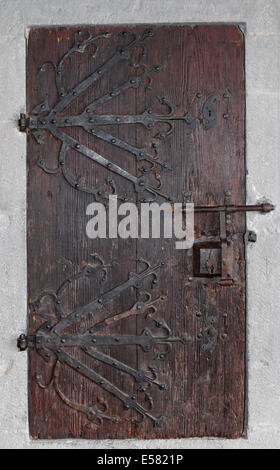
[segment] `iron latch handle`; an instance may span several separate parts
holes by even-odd
[[[240,212],[250,212],[255,211],[263,213],[268,213],[274,210],[275,206],[272,204],[267,202],[254,205],[233,205],[231,199],[231,191],[227,190],[225,193],[225,200],[223,205],[202,205],[194,206],[194,212],[197,213],[210,212],[219,214],[219,241],[214,243],[213,248],[217,248],[217,243],[219,243],[221,262],[220,275],[213,275],[211,281],[223,286],[231,286],[234,282],[233,268],[234,254],[234,248],[231,239],[231,228],[228,222],[230,218],[230,214]],[[202,275],[202,271],[198,271],[200,272],[188,279],[191,281],[196,280],[206,282],[208,278]],[[249,232],[247,238],[245,235],[245,241],[256,241],[256,234],[252,232]],[[190,193],[186,193],[188,197],[188,202],[190,202]],[[211,246],[206,247],[211,253]],[[199,265],[200,263],[200,249],[199,251]],[[205,245],[201,248],[205,249]]]

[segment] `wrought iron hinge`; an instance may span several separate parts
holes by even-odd
[[[71,89],[66,89],[63,84],[64,64],[74,52],[84,53],[88,46],[94,46],[96,56],[100,40],[105,42],[113,36],[109,32],[95,36],[88,31],[79,31],[72,46],[60,59],[57,64],[47,60],[38,71],[42,74],[52,67],[55,72],[55,83],[58,93],[58,101],[51,107],[47,100],[36,105],[27,117],[22,113],[19,120],[19,129],[23,132],[29,129],[34,138],[39,145],[43,144],[47,135],[51,135],[60,141],[62,145],[57,157],[57,168],[50,168],[42,155],[36,164],[49,175],[61,174],[65,181],[76,190],[92,194],[96,200],[108,199],[111,193],[116,193],[114,182],[111,178],[98,188],[84,186],[72,175],[66,163],[66,154],[71,149],[89,160],[102,166],[113,175],[118,175],[134,184],[135,191],[143,196],[142,202],[149,202],[159,198],[170,200],[170,196],[161,191],[160,171],[154,179],[148,176],[153,176],[155,167],[162,171],[171,171],[170,163],[160,159],[160,144],[175,131],[178,122],[183,122],[186,135],[192,133],[198,125],[207,132],[215,126],[218,120],[218,105],[222,103],[226,108],[223,117],[229,119],[229,92],[225,90],[221,95],[211,95],[202,90],[195,92],[187,107],[178,111],[166,96],[154,96],[149,108],[144,107],[139,114],[108,114],[98,113],[101,106],[132,89],[137,89],[141,87],[148,91],[152,90],[153,77],[162,71],[162,66],[158,63],[149,68],[145,62],[149,41],[157,31],[148,28],[138,37],[125,30],[118,39],[118,47],[114,42],[107,44],[112,52],[104,54],[109,57]],[[86,90],[103,79],[103,74],[122,64],[130,64],[126,79],[113,85],[105,94],[88,103],[79,115],[60,115],[64,110]],[[68,127],[79,127],[95,138],[100,139],[114,147],[128,152],[137,164],[137,175],[112,162],[107,158],[68,134],[65,130]],[[114,134],[114,126],[123,125],[138,125],[139,123],[150,135],[144,146],[137,146]],[[152,102],[159,101],[162,111],[155,111]],[[134,63],[133,55],[140,47],[142,51]],[[118,194],[118,198],[125,201],[127,196]],[[108,126],[112,126],[112,134],[109,130]]]
[[[200,213],[205,212],[218,213],[220,218],[219,231],[219,236],[214,239],[210,239],[196,240],[193,249],[193,276],[189,277],[189,281],[211,281],[222,286],[231,286],[235,281],[233,270],[234,255],[233,236],[231,225],[231,214],[239,212],[260,212],[265,214],[275,210],[275,206],[267,202],[255,205],[236,205],[232,204],[231,195],[231,191],[226,189],[224,205],[203,205],[194,207],[194,213]],[[249,231],[244,236],[245,242],[256,242],[257,236],[255,232]]]
[[[78,273],[64,282],[56,291],[44,292],[32,303],[32,309],[36,312],[36,316],[40,318],[40,307],[46,297],[54,298],[56,312],[58,319],[55,324],[51,318],[40,326],[33,335],[21,334],[17,341],[18,348],[23,351],[31,347],[47,362],[53,364],[51,380],[46,384],[42,383],[39,374],[35,378],[40,388],[46,388],[52,384],[60,398],[69,406],[81,412],[85,413],[89,421],[107,419],[117,422],[120,418],[107,415],[104,399],[100,402],[101,408],[96,405],[85,405],[71,401],[62,390],[59,381],[60,370],[66,365],[93,382],[102,390],[110,393],[121,401],[126,409],[131,409],[143,418],[139,421],[134,417],[132,422],[141,422],[144,418],[148,418],[157,426],[161,425],[162,420],[151,413],[153,405],[152,390],[156,388],[162,391],[166,390],[166,385],[158,380],[158,371],[152,364],[146,369],[137,369],[114,357],[114,351],[106,352],[103,347],[112,345],[119,348],[130,345],[133,349],[140,347],[144,353],[154,353],[153,360],[165,361],[174,343],[188,344],[191,340],[187,334],[173,335],[171,330],[163,318],[153,318],[157,311],[157,305],[165,300],[165,296],[152,297],[147,285],[152,289],[157,285],[157,271],[166,265],[162,262],[154,266],[142,259],[136,260],[145,265],[145,269],[138,273],[130,272],[127,279],[86,304],[76,308],[72,313],[66,315],[61,297],[63,291],[71,287],[72,283],[82,278],[96,278],[99,272],[103,273],[101,280],[104,280],[108,268],[114,268],[115,262],[105,265],[102,259],[95,254],[96,264],[88,264]],[[92,367],[70,353],[73,348],[80,349],[89,357],[135,379],[137,386],[137,393],[131,396],[104,377]],[[111,314],[95,324],[93,312],[101,310],[111,300],[130,288],[136,289],[138,301],[127,310]],[[105,331],[107,327],[134,316],[141,316],[149,321],[140,334],[134,335],[110,334]],[[86,320],[91,321],[92,325],[81,334],[65,334],[64,330],[70,326],[79,324]],[[142,396],[148,406],[143,406],[139,401]]]

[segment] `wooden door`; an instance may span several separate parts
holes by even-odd
[[[33,28],[29,32],[27,54],[27,72],[28,258],[29,401],[30,434],[35,438],[162,438],[212,436],[234,438],[241,436],[244,430],[245,322],[245,306],[244,215],[239,213],[224,217],[222,212],[207,212],[202,207],[245,203],[244,102],[244,37],[239,27],[231,25],[133,25],[129,26],[100,26]],[[143,201],[172,202],[192,201],[198,209],[195,215],[195,244],[191,250],[175,250],[174,239],[158,238],[88,238],[86,228],[92,215],[87,207],[96,200],[107,205],[111,194],[117,194],[119,204],[128,201],[140,205]]]

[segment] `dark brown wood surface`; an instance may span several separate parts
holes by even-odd
[[[93,262],[92,254],[98,253],[108,265],[114,260],[119,263],[108,271],[107,280],[87,279],[71,283],[64,293],[63,306],[68,313],[128,279],[128,272],[139,270],[135,259],[142,257],[155,266],[161,261],[165,264],[158,274],[158,282],[151,292],[153,297],[165,296],[165,301],[158,304],[155,318],[163,318],[175,336],[187,333],[188,344],[175,343],[164,361],[155,360],[155,354],[134,346],[108,347],[105,352],[136,369],[157,368],[159,382],[167,384],[167,390],[151,389],[154,405],[151,414],[163,418],[163,425],[155,428],[148,418],[136,425],[131,418],[137,415],[131,410],[125,410],[121,401],[65,364],[60,370],[59,383],[64,395],[74,402],[93,405],[100,400],[108,401],[107,415],[120,417],[117,423],[105,419],[90,426],[85,414],[67,405],[58,395],[52,384],[41,389],[36,381],[48,382],[52,375],[52,364],[46,362],[33,350],[29,350],[29,412],[30,432],[33,438],[159,438],[211,436],[233,438],[241,437],[244,429],[245,381],[245,268],[243,235],[245,227],[244,215],[235,214],[231,220],[234,249],[233,269],[236,281],[233,286],[221,286],[211,282],[189,281],[193,274],[193,250],[175,250],[175,239],[89,239],[86,234],[86,208],[94,200],[92,196],[72,188],[60,174],[46,174],[37,164],[38,158],[44,158],[49,168],[56,168],[60,142],[48,132],[43,144],[39,145],[28,131],[28,171],[28,271],[29,333],[33,333],[49,318],[56,322],[55,304],[46,297],[38,310],[34,309],[34,302],[42,292],[54,291],[67,279],[78,273],[85,264]],[[104,130],[138,147],[149,147],[152,141],[159,143],[160,160],[171,164],[173,171],[163,171],[158,167],[148,176],[154,184],[158,172],[162,182],[162,192],[177,202],[181,202],[185,192],[190,191],[195,205],[224,204],[224,190],[231,190],[233,204],[245,204],[244,37],[239,28],[231,25],[165,26],[152,25],[155,35],[146,40],[147,56],[144,61],[148,70],[160,63],[162,72],[153,74],[152,90],[146,89],[147,81],[138,88],[130,88],[99,108],[95,114],[139,114],[150,107],[162,114],[168,111],[167,105],[160,106],[157,97],[163,97],[174,105],[177,116],[189,111],[198,116],[204,102],[211,96],[217,96],[217,121],[211,129],[206,129],[198,119],[192,132],[187,132],[185,122],[179,120],[174,123],[174,131],[164,142],[153,138],[159,131],[168,129],[165,123],[157,124],[151,132],[140,124],[105,126]],[[113,37],[100,41],[97,55],[93,44],[82,53],[76,52],[65,61],[63,73],[65,87],[69,90],[95,70],[127,39],[120,34],[124,29],[132,31],[139,37],[149,26],[105,26],[32,28],[29,34],[27,57],[27,116],[38,104],[47,100],[52,108],[59,99],[55,84],[55,72],[50,65],[42,68],[43,63],[57,63],[73,44],[76,32],[99,34],[109,30]],[[102,185],[107,178],[113,177],[118,193],[133,202],[141,199],[130,182],[91,161],[73,149],[67,151],[67,164],[79,182],[94,187]],[[117,65],[63,110],[62,115],[78,114],[95,98],[103,95],[128,78],[132,61]],[[136,176],[140,176],[139,166],[132,155],[87,133],[77,126],[63,131]],[[72,354],[129,394],[138,393],[140,386],[132,377],[89,358],[76,349]],[[105,330],[107,335],[139,335],[146,326],[155,330],[153,320],[140,315],[127,318]],[[138,298],[132,287],[94,314],[94,322],[131,308]],[[195,215],[195,237],[197,242],[219,235],[219,218],[217,214],[204,213]],[[92,325],[92,318],[71,327],[68,334],[80,334]]]

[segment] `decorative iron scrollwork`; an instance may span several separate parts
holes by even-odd
[[[50,65],[54,70],[59,99],[55,106],[51,110],[47,100],[41,103],[34,108],[28,120],[22,115],[20,121],[20,129],[25,130],[28,126],[38,144],[43,144],[46,130],[61,142],[61,147],[58,158],[58,166],[54,169],[48,168],[44,158],[40,157],[37,164],[46,172],[50,174],[61,173],[65,179],[74,189],[94,195],[95,199],[108,198],[109,194],[116,192],[113,181],[109,179],[110,192],[106,187],[94,188],[85,187],[78,182],[66,167],[66,154],[69,149],[73,149],[113,173],[121,176],[133,184],[137,192],[146,192],[154,199],[160,197],[170,200],[168,196],[160,192],[160,185],[149,183],[146,177],[156,166],[166,170],[172,170],[168,162],[162,162],[159,158],[158,141],[166,139],[174,130],[174,123],[179,120],[185,122],[187,132],[193,131],[196,122],[201,123],[206,130],[213,127],[217,118],[217,112],[214,105],[217,101],[217,96],[210,96],[203,105],[201,111],[197,116],[193,115],[190,109],[183,115],[176,114],[173,105],[164,97],[158,97],[160,104],[168,109],[167,113],[163,114],[156,113],[150,108],[137,115],[122,115],[94,114],[99,107],[132,88],[139,88],[144,81],[149,83],[144,87],[148,90],[152,90],[152,74],[161,72],[162,66],[156,65],[149,69],[142,61],[147,57],[146,39],[154,36],[154,30],[148,29],[138,38],[130,32],[125,31],[121,34],[125,38],[131,38],[130,42],[117,47],[108,60],[70,90],[66,90],[63,84],[63,71],[65,60],[74,53],[84,53],[89,45],[95,44],[94,58],[98,50],[97,41],[110,38],[112,34],[106,32],[95,37],[87,31],[78,31],[78,38],[73,45],[63,56],[57,65],[52,62],[48,62],[42,65],[41,72],[46,71]],[[60,113],[94,83],[98,82],[107,71],[128,61],[132,58],[132,52],[139,48],[143,51],[138,56],[138,62],[131,65],[132,71],[127,80],[110,90],[104,95],[95,99],[87,105],[80,115],[61,116]],[[76,126],[80,127],[92,135],[110,144],[131,154],[140,165],[139,170],[144,175],[137,177],[67,134],[62,129]],[[138,124],[142,124],[148,131],[152,131],[156,123],[163,123],[169,126],[168,130],[162,130],[154,136],[150,145],[150,149],[133,145],[103,130],[100,126],[127,124]],[[201,98],[201,94],[197,92],[196,97]]]
[[[33,304],[33,315],[40,316],[38,310],[44,298],[49,296],[53,299],[58,320],[54,323],[53,319],[45,321],[34,335],[21,335],[18,340],[18,347],[22,350],[32,346],[45,361],[53,363],[52,375],[48,383],[44,385],[40,376],[35,376],[39,387],[46,388],[53,385],[60,398],[69,406],[85,414],[92,423],[105,419],[117,422],[119,418],[108,415],[106,402],[102,400],[94,405],[85,405],[77,403],[69,399],[62,390],[59,384],[59,374],[65,364],[120,400],[123,404],[125,409],[131,409],[141,415],[141,421],[133,417],[133,422],[142,422],[144,418],[148,418],[157,426],[161,424],[161,419],[150,413],[153,406],[152,388],[156,387],[160,390],[166,390],[166,385],[158,381],[156,368],[148,366],[147,370],[138,370],[115,358],[99,349],[100,346],[115,346],[130,345],[135,347],[139,346],[144,352],[155,351],[154,360],[164,360],[175,341],[186,345],[190,340],[185,334],[180,337],[173,337],[170,329],[164,320],[151,318],[157,311],[156,304],[165,300],[164,295],[153,299],[150,292],[144,289],[143,281],[151,276],[151,287],[157,280],[157,270],[164,267],[164,262],[154,266],[142,259],[137,260],[147,266],[139,273],[130,272],[127,280],[84,305],[75,309],[67,315],[63,311],[61,298],[63,291],[75,281],[84,277],[95,277],[101,270],[104,279],[108,268],[114,267],[114,263],[106,265],[99,256],[95,255],[96,263],[86,265],[79,273],[68,279],[55,291],[43,292]],[[128,310],[109,316],[100,322],[95,323],[82,334],[74,334],[64,333],[65,329],[92,317],[94,313],[102,308],[110,301],[126,290],[131,287],[144,292],[145,296],[144,300],[139,300]],[[130,396],[69,352],[69,347],[78,348],[90,357],[99,362],[131,376],[140,386],[137,393],[140,395],[144,393],[144,398],[149,408],[144,407],[138,400],[137,395]],[[116,335],[102,334],[105,328],[122,320],[137,315],[144,315],[151,320],[156,329],[163,332],[156,335],[151,328],[145,327],[140,335]],[[156,350],[158,345],[164,345],[165,351]],[[47,315],[43,314],[42,318],[47,319]]]

